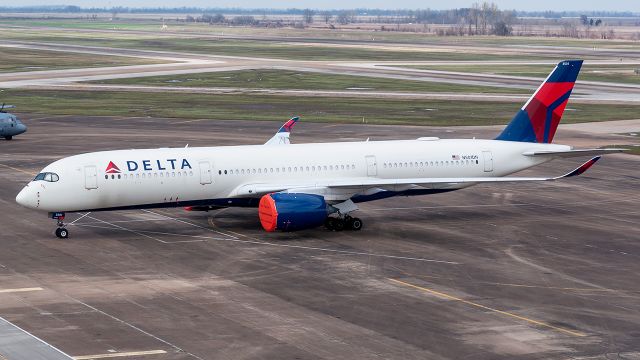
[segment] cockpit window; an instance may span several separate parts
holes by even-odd
[[[34,179],[34,181],[40,181],[55,182],[59,181],[59,177],[57,174],[49,172],[44,172],[46,173],[39,173]]]

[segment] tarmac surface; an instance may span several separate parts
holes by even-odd
[[[4,216],[0,246],[0,316],[76,359],[120,358],[141,359],[563,359],[640,358],[640,260],[639,157],[625,154],[607,156],[583,176],[553,183],[484,185],[446,194],[389,199],[363,204],[358,214],[365,223],[361,232],[330,232],[324,229],[270,234],[261,230],[256,209],[229,209],[206,213],[187,212],[181,209],[80,214],[68,214],[70,238],[62,241],[53,235],[55,224],[43,214],[17,206],[14,196],[35,173],[54,159],[82,152],[123,148],[203,146],[264,143],[281,124],[266,122],[60,116],[21,115],[29,124],[29,132],[10,141],[0,141],[0,210]],[[292,142],[339,140],[349,141],[412,138],[423,136],[491,138],[497,131],[495,127],[439,128],[301,123],[292,134]],[[637,137],[589,132],[575,125],[558,130],[557,142],[585,146],[639,142]],[[555,161],[521,174],[554,175],[573,169],[582,159]],[[0,346],[0,359],[11,358]],[[624,129],[639,126],[626,121]]]

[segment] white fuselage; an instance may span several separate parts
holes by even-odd
[[[443,140],[427,138],[415,140],[299,144],[276,146],[259,145],[189,148],[168,148],[95,152],[64,158],[49,165],[41,172],[57,174],[57,181],[31,181],[17,197],[18,202],[31,208],[53,212],[64,212],[153,207],[164,207],[193,205],[246,206],[257,205],[256,196],[248,195],[244,188],[258,184],[282,184],[284,188],[306,184],[305,193],[319,192],[332,204],[360,196],[387,191],[398,192],[416,190],[415,184],[391,188],[374,188],[355,191],[314,189],[312,183],[356,178],[400,179],[407,178],[495,177],[508,175],[549,160],[551,158],[523,156],[523,152],[534,150],[568,150],[569,146],[559,145],[489,140]],[[439,187],[450,189],[462,188],[473,184],[453,184]]]

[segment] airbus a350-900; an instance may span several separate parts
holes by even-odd
[[[60,159],[45,167],[15,198],[18,203],[29,208],[49,212],[51,217],[58,220],[57,237],[66,238],[69,234],[63,223],[64,213],[175,207],[184,207],[191,210],[207,210],[225,207],[258,207],[257,215],[265,231],[283,230],[288,231],[306,229],[324,225],[333,230],[362,229],[363,221],[350,215],[358,208],[356,203],[398,196],[425,195],[452,191],[483,183],[550,181],[580,175],[599,159],[600,154],[620,151],[620,149],[577,149],[552,142],[582,64],[582,60],[569,60],[560,62],[502,132],[493,140],[420,138],[413,140],[289,144],[289,135],[298,118],[290,119],[270,141],[261,145],[171,148],[107,151],[88,153]],[[555,159],[575,156],[595,156],[575,170],[558,177],[505,177],[511,174]]]

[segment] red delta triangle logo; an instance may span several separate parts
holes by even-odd
[[[111,161],[110,161],[106,169],[105,173],[110,174],[114,174],[121,173],[121,170]]]

